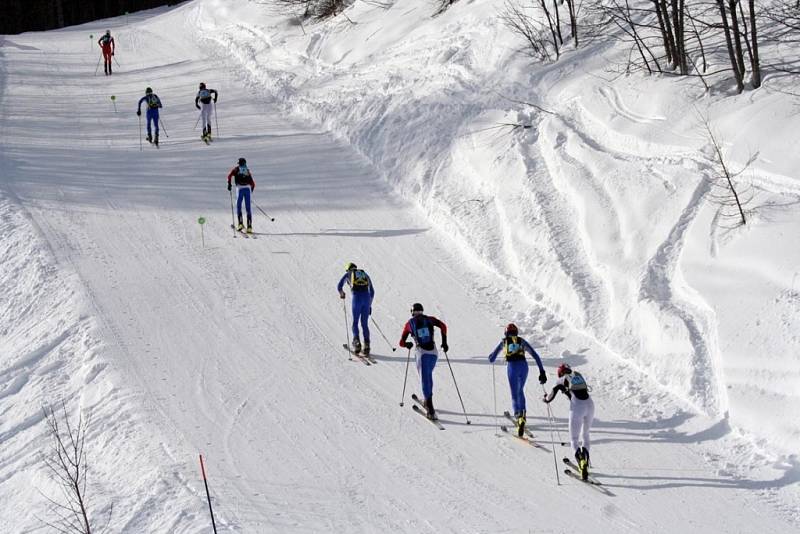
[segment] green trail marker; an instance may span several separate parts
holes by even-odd
[[[117,113],[116,102],[115,103],[116,98],[115,95],[111,95],[110,98],[114,106],[115,113],[116,111]]]
[[[91,34],[89,35],[90,41],[90,50],[93,50],[93,35]]]
[[[199,217],[197,221],[200,226],[201,230],[201,235],[202,245],[204,249],[204,234],[203,225],[205,224],[206,220],[203,216]]]

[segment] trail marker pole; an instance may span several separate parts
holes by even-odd
[[[201,230],[201,234],[202,246],[204,249],[204,230],[203,230],[206,220],[203,216],[199,217],[197,221],[200,226]]]
[[[214,534],[217,534],[217,531],[214,518],[212,506],[210,498],[210,494],[208,486],[207,479],[204,467],[203,457],[201,453],[199,456],[200,460],[201,470],[206,491],[209,508]]]
[[[115,103],[116,99],[115,95],[111,95],[110,98],[114,106],[114,110],[116,114],[117,111],[116,102]]]

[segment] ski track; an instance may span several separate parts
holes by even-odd
[[[204,493],[197,471],[197,451],[204,452],[220,529],[235,532],[403,531],[408,532],[561,532],[564,515],[556,512],[568,503],[577,522],[597,521],[599,509],[605,532],[670,531],[668,519],[700,528],[787,530],[783,519],[769,516],[763,503],[750,496],[760,482],[714,474],[686,429],[657,432],[649,421],[635,421],[635,407],[617,403],[611,376],[598,377],[598,465],[605,465],[616,499],[586,493],[579,483],[553,486],[552,457],[494,435],[494,422],[486,395],[488,339],[496,339],[495,317],[514,312],[526,324],[549,332],[545,361],[551,372],[556,346],[595,350],[591,366],[623,373],[602,346],[562,324],[561,316],[535,304],[519,310],[520,291],[502,288],[504,268],[494,272],[450,252],[452,240],[391,191],[375,169],[349,145],[275,110],[288,105],[269,103],[292,93],[293,73],[261,67],[259,51],[241,33],[272,49],[270,34],[245,23],[219,33],[203,17],[202,2],[180,6],[142,29],[120,27],[118,36],[136,52],[112,78],[79,79],[94,66],[83,53],[86,29],[19,37],[41,46],[46,55],[22,48],[3,54],[3,165],[13,202],[0,198],[0,214],[17,220],[0,241],[14,259],[32,251],[43,255],[16,273],[43,270],[36,299],[62,295],[42,316],[69,318],[59,331],[42,333],[38,347],[14,346],[11,366],[0,369],[0,414],[19,409],[8,402],[34,389],[79,396],[81,405],[94,411],[98,493],[115,501],[114,529],[123,532],[201,532],[207,529]],[[446,430],[441,432],[396,402],[406,357],[392,352],[374,328],[373,345],[378,364],[368,367],[349,361],[341,346],[343,316],[333,286],[346,259],[365,265],[377,283],[376,319],[393,343],[412,300],[423,300],[451,324],[452,360],[473,424],[466,427],[444,360],[436,374],[437,402]],[[560,138],[546,122],[537,147],[520,149],[530,169],[528,198],[535,199],[561,268],[570,278],[590,333],[601,338],[610,316],[608,282],[594,268],[597,253],[572,222],[587,215],[570,210],[569,189],[586,180],[594,197],[584,210],[609,212],[604,229],[615,240],[625,233],[612,195],[571,150],[605,150],[574,128]],[[647,296],[695,328],[698,347],[707,342],[702,305],[672,288],[681,241],[703,198],[701,188],[652,260],[642,287],[659,289]],[[223,176],[241,152],[246,152],[259,184],[255,198],[277,218],[270,224],[256,213],[258,239],[231,238]],[[0,459],[0,480],[10,501],[14,488],[31,486],[20,467],[32,465],[42,417],[14,415],[15,426],[0,426],[0,443],[16,445]],[[145,83],[161,94],[171,135],[158,150],[133,142],[132,109]],[[189,128],[196,115],[188,103],[198,77],[223,90],[224,135],[205,148]],[[107,107],[100,118],[81,114],[75,131],[83,143],[68,149],[41,132],[62,129],[71,117],[46,81],[57,74],[62,83],[60,97],[79,93]],[[713,345],[697,352],[695,388],[699,398],[720,401],[706,390],[714,385]],[[204,48],[215,42],[211,59],[180,40],[198,28]],[[29,304],[15,300],[9,316],[31,316]],[[196,217],[207,217],[205,249],[200,247]],[[505,235],[505,260],[515,263],[513,236]],[[531,422],[545,441],[544,416],[532,413]],[[689,471],[688,477],[658,475],[660,467]],[[365,202],[354,208],[348,193],[357,187]],[[520,527],[519,517],[537,517],[537,527]],[[556,424],[565,433],[565,408],[560,405]],[[32,508],[39,506],[28,490],[21,501]],[[108,103],[108,88],[117,96],[118,113]],[[247,123],[251,136],[240,136],[235,125]],[[18,216],[21,204],[38,230]],[[451,70],[469,85],[466,72],[458,65]],[[408,394],[419,389],[411,369]],[[64,354],[64,365],[51,361],[54,354]],[[248,72],[245,85],[229,84]],[[3,275],[2,288],[17,287]],[[161,67],[148,70],[155,56]]]

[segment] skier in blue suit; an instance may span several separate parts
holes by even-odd
[[[518,327],[511,322],[505,329],[504,338],[489,356],[489,361],[494,363],[501,350],[504,352],[507,363],[507,374],[511,393],[514,415],[517,425],[517,432],[520,437],[524,435],[526,420],[526,404],[524,389],[529,370],[528,362],[525,356],[525,352],[531,355],[536,362],[540,372],[539,377],[540,384],[544,384],[548,380],[539,355],[527,341],[518,335]]]
[[[352,324],[353,340],[353,352],[359,354],[362,350],[359,332],[359,323],[360,323],[364,338],[363,351],[367,356],[370,352],[370,335],[368,323],[373,299],[375,294],[374,288],[370,278],[364,270],[358,268],[353,262],[346,264],[346,272],[339,281],[337,288],[341,299],[345,298],[344,286],[346,282],[351,289],[352,299],[352,310],[353,320]]]
[[[154,93],[150,87],[147,87],[145,91],[146,95],[139,100],[136,115],[141,117],[141,107],[143,103],[147,103],[146,113],[147,125],[147,141],[153,143],[157,148],[159,137],[159,109],[162,108],[162,104],[158,96]],[[152,121],[155,125],[155,137],[152,136],[151,123]]]

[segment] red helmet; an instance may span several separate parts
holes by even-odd
[[[505,331],[505,335],[508,336],[514,336],[518,335],[518,330],[517,326],[513,323],[510,323],[506,326]]]
[[[570,366],[566,363],[562,363],[557,369],[557,376],[560,378],[567,374],[571,374],[572,370]]]

